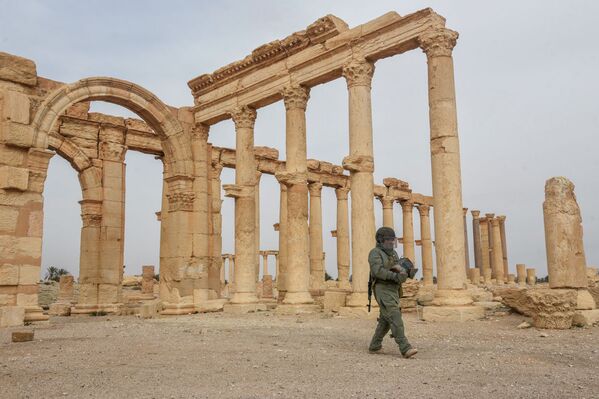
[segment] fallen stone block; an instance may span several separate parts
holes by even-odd
[[[34,332],[32,331],[22,331],[18,332],[14,331],[16,332],[12,332],[12,342],[26,342],[33,341],[34,336]]]
[[[577,300],[577,294],[576,290],[559,289],[534,289],[526,291],[526,299],[530,301],[530,308],[533,313],[533,325],[538,328],[551,329],[567,329],[571,327]]]
[[[599,309],[593,309],[591,310],[577,310],[574,314],[572,321],[572,325],[579,327],[592,326],[599,323]]]

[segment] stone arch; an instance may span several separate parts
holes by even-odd
[[[190,136],[185,133],[182,125],[177,118],[173,115],[173,111],[152,93],[138,85],[127,81],[106,77],[93,77],[80,80],[74,83],[62,86],[51,93],[44,101],[34,116],[32,123],[34,140],[34,147],[48,149],[50,134],[58,119],[71,105],[84,101],[105,101],[125,107],[140,116],[161,138],[166,163],[171,165],[170,170],[172,176],[193,176],[192,170],[193,166],[192,159]]]

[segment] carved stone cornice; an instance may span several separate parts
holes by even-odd
[[[235,124],[236,129],[244,128],[253,129],[257,115],[256,110],[248,106],[241,106],[231,110],[230,114]]]
[[[217,180],[215,179],[220,179],[221,173],[224,167],[220,162],[213,161],[211,164],[212,166],[212,171],[211,178]]]
[[[166,197],[167,196],[169,208],[169,212],[184,211],[189,212],[193,211],[193,202],[195,198],[195,194],[192,192],[174,192],[172,193],[167,193]]]
[[[364,59],[355,59],[343,67],[342,75],[346,80],[348,88],[355,86],[364,86],[371,87],[372,78],[375,68],[374,64]]]
[[[416,206],[421,217],[428,216],[429,216],[430,208],[430,206],[425,204],[420,204]]]
[[[247,198],[254,197],[255,193],[255,187],[253,186],[233,184],[222,185],[225,192],[225,197],[236,198]]]
[[[100,227],[102,219],[102,201],[88,199],[79,201],[79,203],[81,206],[81,214],[83,225],[83,227]]]
[[[350,190],[349,188],[343,187],[339,187],[335,189],[336,196],[338,201],[341,200],[347,200],[348,198],[348,194]]]
[[[307,173],[282,171],[277,171],[275,174],[275,178],[282,184],[286,185],[288,187],[295,185],[307,185]]]
[[[421,49],[426,53],[427,57],[450,56],[452,55],[452,51],[456,44],[458,37],[458,33],[449,29],[443,28],[433,29],[428,31],[418,38]]]
[[[191,131],[192,139],[198,139],[203,141],[206,142],[208,141],[210,126],[205,124],[199,123],[194,126]]]
[[[307,102],[309,98],[310,89],[303,86],[297,85],[291,85],[284,88],[281,92],[284,102],[286,110],[295,109],[299,108],[305,110],[307,106]]]
[[[323,184],[319,182],[312,182],[314,183],[309,183],[308,185],[310,196],[316,197],[320,197],[323,185]]]
[[[102,215],[92,214],[83,214],[81,215],[82,221],[82,227],[101,227],[102,217]]]
[[[351,155],[345,157],[342,162],[343,168],[351,172],[367,172],[371,173],[374,172],[374,164],[373,157],[364,155]]]

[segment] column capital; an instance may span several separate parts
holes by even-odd
[[[118,162],[124,162],[127,147],[121,144],[113,142],[100,142],[99,149],[99,158],[103,160],[113,161]]]
[[[490,220],[493,227],[498,226],[499,226],[499,222],[498,218],[493,218]]]
[[[254,196],[254,186],[241,185],[235,184],[227,184],[222,186],[225,192],[225,197],[238,198],[246,198]]]
[[[430,208],[430,206],[425,204],[420,204],[416,206],[418,210],[421,217],[425,216],[429,216]]]
[[[305,110],[307,106],[307,102],[309,98],[310,89],[300,85],[292,84],[287,86],[282,89],[281,94],[283,98],[286,110],[294,109],[297,108]]]
[[[377,198],[381,201],[383,209],[386,209],[393,208],[393,203],[394,205],[395,200],[393,197],[385,196],[378,196]]]
[[[488,220],[492,220],[495,216],[495,214],[493,213],[486,213],[485,216]]]
[[[193,211],[193,203],[196,195],[192,192],[182,192],[170,192],[166,194],[168,200],[169,208],[169,212],[184,211],[189,212]]]
[[[286,185],[287,187],[295,185],[303,184],[307,184],[307,173],[303,172],[291,171],[292,172],[284,171],[276,171],[275,176],[279,183]]]
[[[463,208],[463,215],[466,216],[467,216],[468,208]]]
[[[419,44],[424,53],[426,53],[427,57],[450,56],[452,55],[452,51],[456,44],[458,37],[458,33],[449,29],[443,28],[437,28],[424,32],[418,39]]]
[[[347,200],[348,198],[348,194],[350,190],[349,188],[345,187],[339,187],[335,189],[337,200]]]
[[[498,216],[497,217],[497,218],[499,222],[499,223],[503,224],[505,222],[506,216],[504,215],[500,215]]]
[[[233,109],[230,113],[231,117],[235,124],[236,129],[244,128],[253,129],[257,115],[256,110],[248,106],[241,106]]]
[[[471,213],[474,220],[479,219],[480,213],[480,211],[478,210],[472,210]]]
[[[343,168],[351,172],[367,172],[371,173],[374,172],[374,162],[372,156],[360,155],[350,155],[343,158],[342,164]]]
[[[209,134],[210,126],[202,123],[198,123],[192,128],[191,133],[192,139],[198,139],[207,142]]]
[[[414,205],[414,202],[411,200],[402,200],[404,201],[399,201],[402,208],[402,211],[407,212],[405,211],[409,211],[411,212]]]
[[[213,172],[212,177],[213,179],[217,179],[220,178],[221,173],[224,167],[224,165],[218,161],[216,162],[213,161],[211,164]]]
[[[309,183],[308,185],[310,196],[321,196],[321,193],[323,185],[321,182],[311,182],[313,183]]]
[[[346,80],[348,88],[355,86],[364,86],[371,87],[371,83],[375,67],[373,63],[368,61],[365,59],[354,59],[347,64],[343,66],[342,75]]]

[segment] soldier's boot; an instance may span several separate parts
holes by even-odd
[[[418,353],[418,350],[415,348],[411,348],[404,353],[402,353],[402,356],[407,359],[412,357]]]
[[[388,332],[390,328],[389,324],[383,317],[379,317],[376,329],[369,346],[369,353],[376,353],[382,349],[382,343],[383,339]]]

